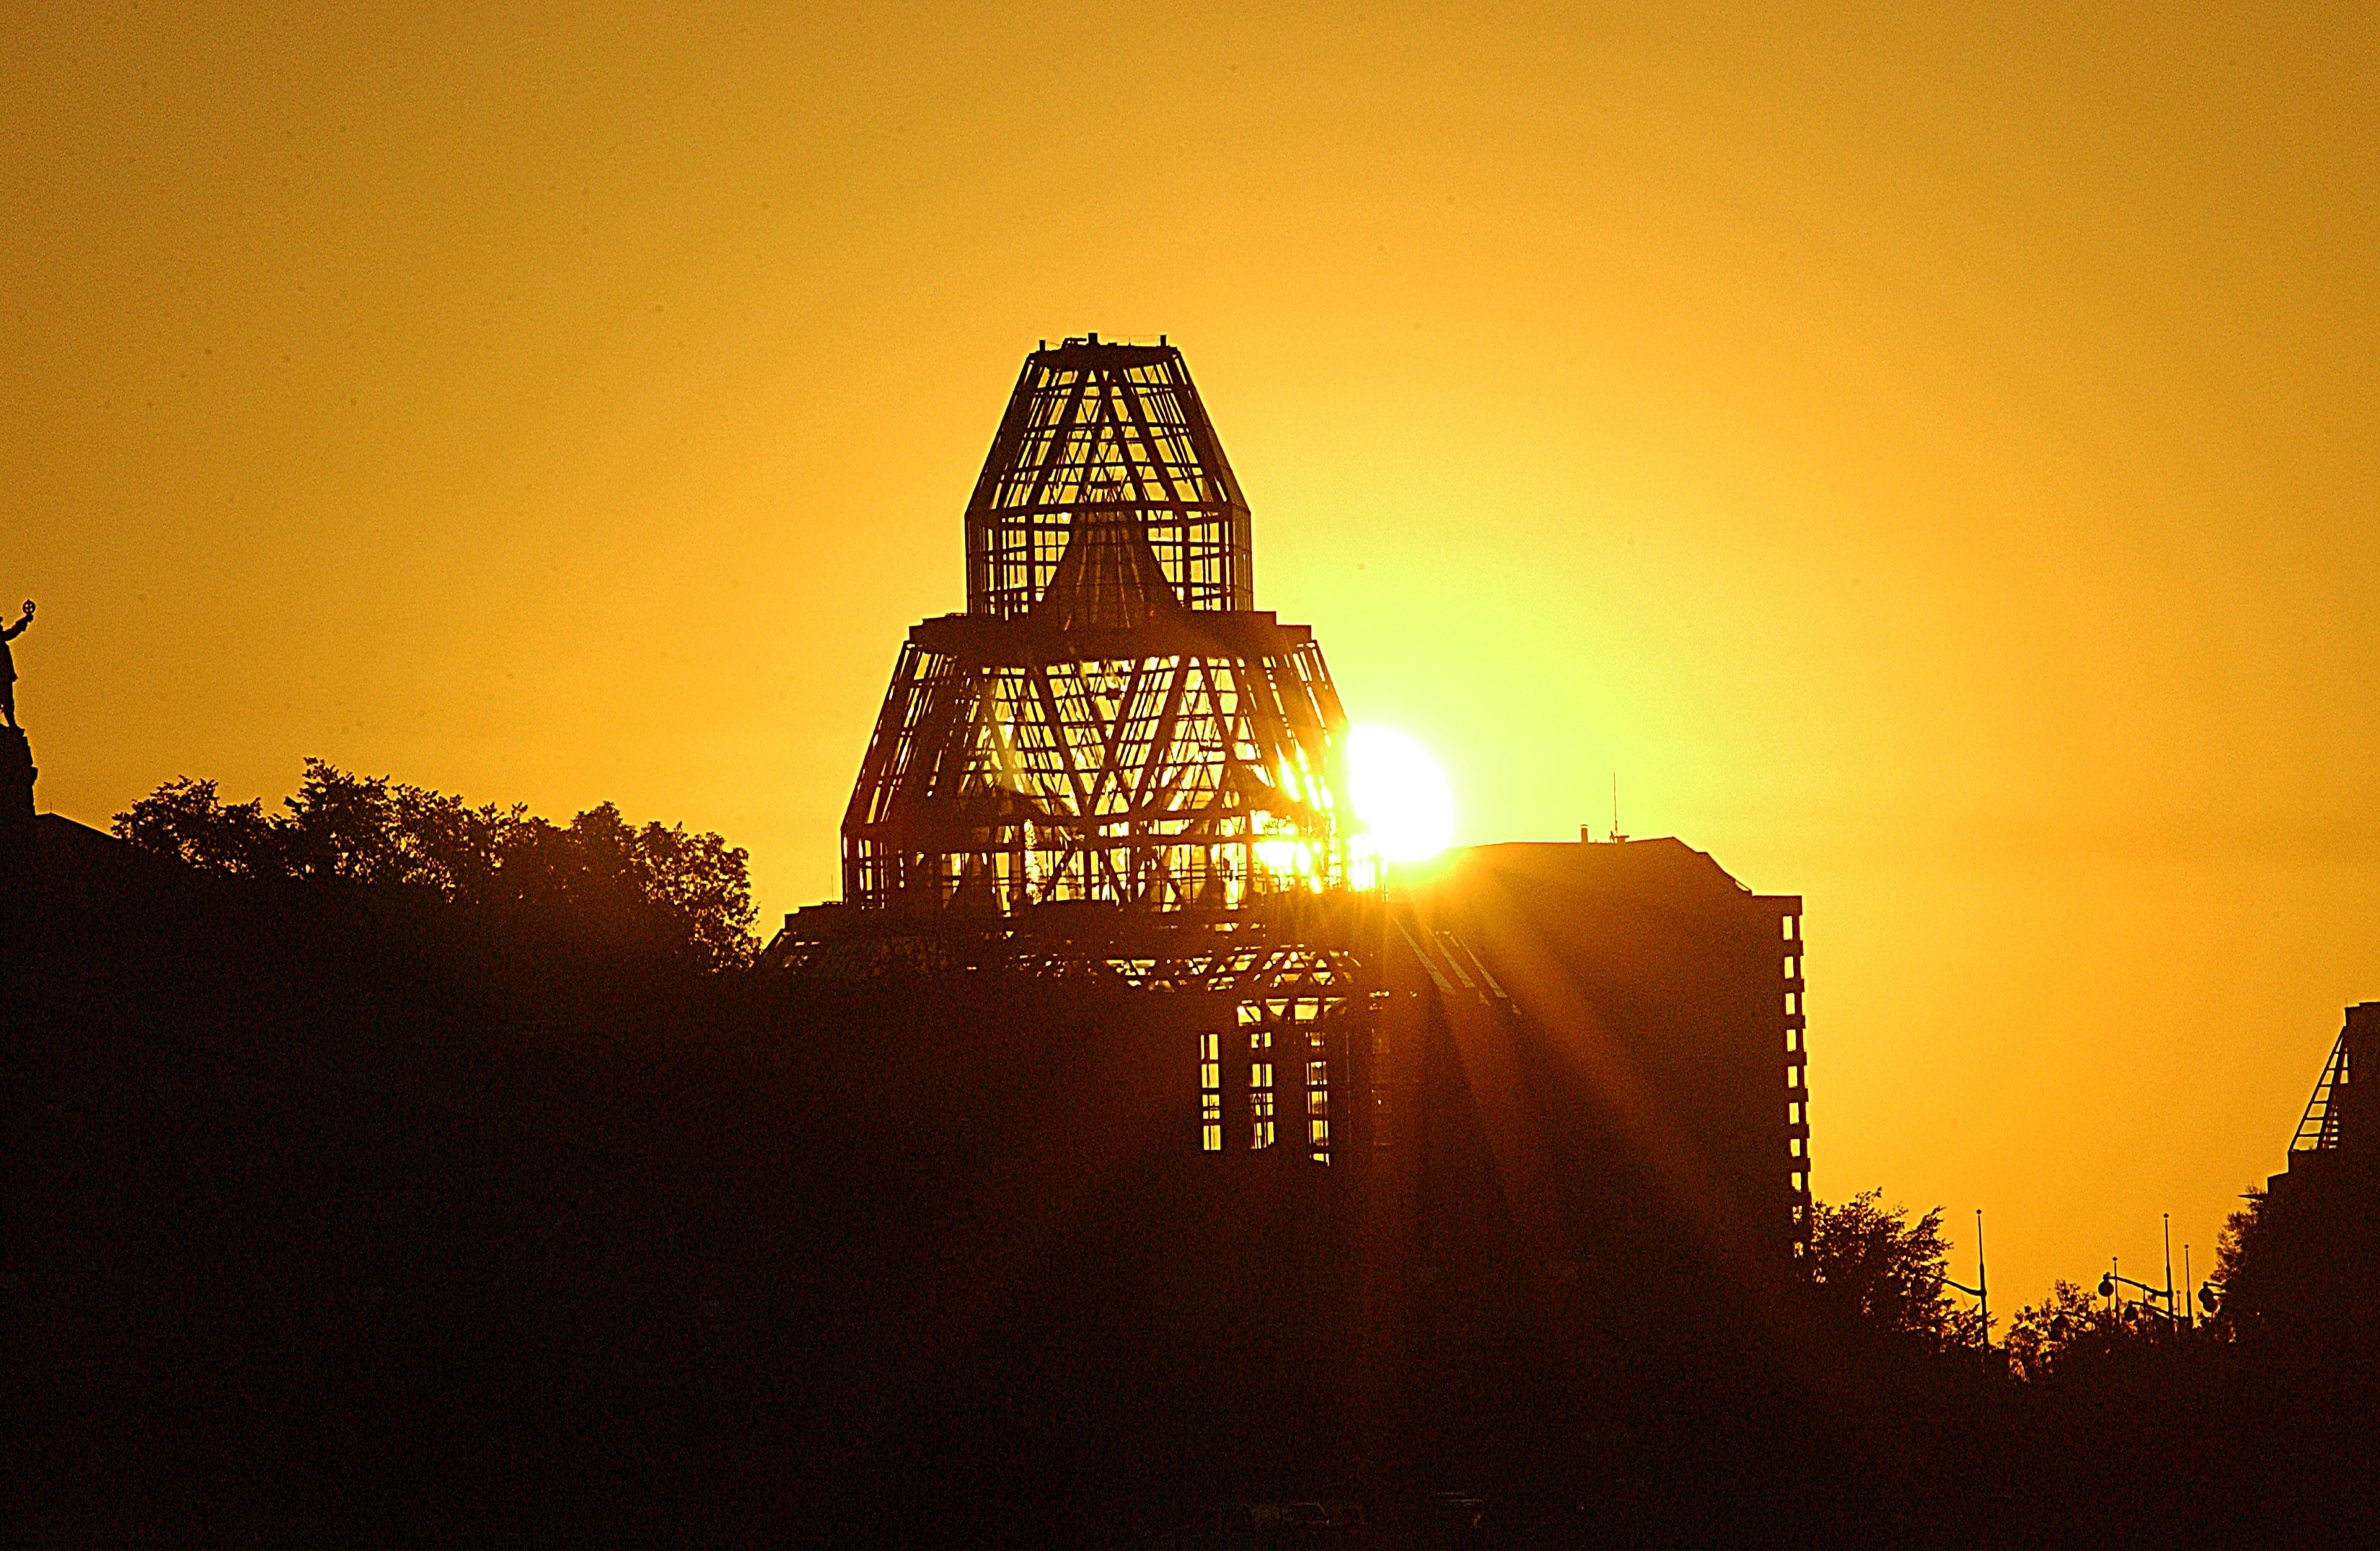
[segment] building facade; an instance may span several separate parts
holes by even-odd
[[[965,516],[967,610],[917,624],[902,648],[843,824],[844,900],[792,915],[763,962],[808,984],[931,998],[935,985],[1069,982],[1128,993],[1135,1048],[1149,1051],[1180,1105],[1169,1146],[1234,1180],[1321,1174],[1395,1276],[1421,1275],[1492,1218],[1500,1254],[1557,1278],[1582,1274],[1607,1226],[1627,1218],[1694,1238],[1723,1260],[1779,1264],[1808,1239],[1810,1154],[1799,899],[1754,894],[1678,841],[1485,846],[1387,877],[1346,801],[1345,713],[1313,632],[1255,609],[1248,509],[1178,349],[1090,337],[1035,350],[1021,374]]]

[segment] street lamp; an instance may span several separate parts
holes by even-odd
[[[2097,1292],[2111,1300],[2110,1314],[2116,1314],[2120,1287],[2132,1287],[2140,1291],[2143,1302],[2162,1303],[2163,1308],[2158,1310],[2172,1325],[2180,1325],[2184,1317],[2177,1304],[2172,1278],[2169,1214],[2164,1214],[2165,1256],[2165,1284],[2162,1289],[2119,1275],[2119,1259],[2111,1256],[2111,1269],[2099,1282]]]
[[[2112,1301],[2118,1299],[2118,1287],[2129,1287],[2139,1290],[2143,1297],[2135,1302],[2166,1302],[2168,1306],[2155,1311],[2170,1319],[2175,1317],[2169,1303],[2171,1292],[2120,1275],[2112,1269],[2100,1281],[2097,1290],[2100,1295],[2111,1298],[2111,1314],[2114,1310]]]

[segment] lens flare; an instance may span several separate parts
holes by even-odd
[[[1419,861],[1436,855],[1452,841],[1454,812],[1451,790],[1437,763],[1420,745],[1402,733],[1378,726],[1354,729],[1347,745],[1349,794],[1358,818],[1373,838],[1379,855],[1389,861]]]

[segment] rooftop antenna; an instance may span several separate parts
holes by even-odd
[[[1612,818],[1609,840],[1613,843],[1622,842],[1629,838],[1619,830],[1619,806],[1617,791],[1617,779],[1615,771],[1611,778]]]

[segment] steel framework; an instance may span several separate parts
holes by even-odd
[[[1268,894],[1368,881],[1344,838],[1343,712],[1312,632],[1249,608],[1248,513],[1177,348],[1099,343],[1094,335],[1029,356],[967,511],[968,611],[915,625],[897,663],[843,823],[844,901],[860,908],[1006,915],[1056,901],[1099,901],[1162,910],[1235,909]]]
[[[1473,942],[1515,939],[1542,975],[1597,878],[1663,899],[1668,872],[1562,866],[1551,906],[1511,904],[1500,926],[1447,899],[1388,898],[1346,803],[1345,716],[1313,632],[1252,607],[1249,512],[1178,350],[1084,337],[1028,357],[965,512],[966,612],[924,620],[907,633],[842,823],[844,900],[791,915],[761,962],[809,986],[929,987],[956,980],[1104,984],[1133,994],[1132,1036],[1178,1063],[1184,1137],[1204,1154],[1335,1165],[1333,1176],[1417,1179],[1422,1101],[1475,1057],[1511,1099],[1532,1021],[1515,997],[1577,1002],[1577,985],[1560,977],[1509,995]],[[1798,898],[1751,896],[1713,865],[1698,878],[1751,925],[1676,942],[1680,965],[1750,989],[1742,1010],[1766,1047],[1729,1097],[1782,1145],[1751,1190],[1780,1252],[1807,1243],[1811,1207]]]
[[[1194,610],[1246,611],[1254,607],[1248,509],[1177,347],[1101,344],[1095,333],[1032,352],[1025,364],[966,511],[967,605],[969,613],[1012,619],[1030,612],[1049,587],[1063,556],[1078,509],[1097,491],[1106,490],[1130,506],[1181,603]]]
[[[2373,1084],[2371,1069],[2380,1066],[2380,1004],[2366,1003],[2348,1008],[2346,1020],[2291,1144],[2291,1154],[2362,1147],[2380,1136],[2380,1119],[2373,1114],[2374,1101],[2365,1096]]]

